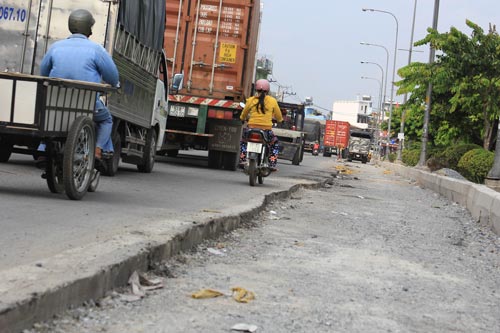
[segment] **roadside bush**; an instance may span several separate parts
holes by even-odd
[[[482,184],[488,173],[491,169],[493,165],[494,159],[494,153],[489,151],[482,148],[478,148],[469,151],[464,154],[459,161],[457,165],[457,171],[469,180],[473,182]]]
[[[464,154],[471,150],[475,149],[479,149],[482,147],[475,144],[460,144],[458,145],[450,146],[439,154],[437,155],[446,167],[457,170],[457,166],[460,160]]]
[[[402,160],[405,165],[410,166],[415,166],[418,164],[420,157],[420,148],[415,148],[417,149],[406,149],[402,151]]]

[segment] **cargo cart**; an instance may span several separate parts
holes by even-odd
[[[46,179],[50,192],[59,193],[65,192],[70,199],[78,200],[84,197],[86,193],[96,191],[99,180],[99,172],[94,168],[95,160],[94,152],[96,143],[95,127],[92,118],[99,92],[108,92],[114,89],[107,85],[13,73],[0,73],[0,162],[8,162],[12,152],[31,155],[35,158],[46,156],[45,172],[41,177]],[[45,143],[46,148],[43,152],[36,150],[41,142]]]

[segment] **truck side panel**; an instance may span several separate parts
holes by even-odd
[[[179,2],[167,2],[167,20],[164,43],[171,73],[184,73],[184,88],[178,93],[235,101],[239,102],[250,96],[253,78],[255,58],[260,17],[260,0],[226,0],[222,1],[204,0],[188,0]]]
[[[69,15],[75,8],[75,4],[66,0],[6,0],[2,2],[1,10],[2,18],[0,22],[0,39],[2,43],[0,50],[0,70],[4,71],[38,75],[40,62],[48,49],[55,41],[67,38],[70,34],[67,23]],[[111,4],[107,2],[93,0],[79,2],[78,8],[87,9],[92,13],[96,22],[93,28],[92,40],[102,45],[105,44],[108,25],[108,16]]]

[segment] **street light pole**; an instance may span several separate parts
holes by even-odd
[[[382,115],[382,119],[380,120],[384,121],[385,117],[385,112],[384,108],[386,96],[387,81],[388,71],[389,57],[389,53],[388,49],[384,46],[382,45],[369,43],[361,42],[360,44],[362,45],[379,47],[384,49],[386,53],[386,58],[385,77],[384,86],[383,93],[382,110],[381,108]]]
[[[430,78],[427,90],[426,97],[426,106],[424,116],[424,120],[422,138],[422,144],[420,157],[419,161],[418,166],[422,167],[425,166],[427,153],[428,131],[430,114],[431,106],[432,84],[431,78]],[[433,21],[433,29],[437,30],[439,11],[439,0],[435,0],[434,8]],[[435,49],[431,43],[430,46],[429,64],[430,66],[434,63],[435,53]]]
[[[402,152],[404,144],[404,135],[405,121],[406,109],[406,105],[408,98],[408,93],[404,93],[403,106],[401,117],[400,132],[402,134],[402,138],[399,138],[399,145],[397,155],[397,160],[402,162]],[[417,4],[417,0],[414,0],[414,7],[412,24],[410,42],[408,61],[408,65],[412,64],[411,63],[413,48],[414,31],[415,27],[415,23]]]
[[[378,82],[379,84],[379,105],[378,110],[379,108],[377,119],[376,118],[375,130],[376,136],[375,134],[377,146],[377,148],[380,136],[380,114],[383,103],[382,100],[382,89],[383,85],[381,81],[376,78],[362,76],[361,79],[365,79],[374,80]],[[383,74],[382,76],[382,82],[383,80]]]
[[[398,39],[399,23],[395,15],[388,11],[374,9],[368,8],[364,8],[361,10],[366,11],[379,12],[387,14],[393,17],[395,21],[396,25],[395,43],[394,54],[393,69],[392,73],[391,90],[391,96],[389,102],[390,104],[389,109],[388,132],[388,148],[386,151],[386,156],[388,156],[389,152],[391,126],[392,112],[393,109],[394,87],[396,69],[397,47]]]
[[[377,63],[373,62],[361,61],[361,64],[369,64],[376,65],[381,71],[382,78],[381,81],[382,83],[384,80],[384,78],[385,74],[383,69],[381,65]]]

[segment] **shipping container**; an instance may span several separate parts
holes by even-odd
[[[172,79],[166,134],[162,148],[162,152],[170,156],[176,156],[181,149],[208,150],[208,167],[235,170],[238,162],[241,125],[239,118],[241,111],[240,102],[244,102],[252,93],[260,19],[260,0],[181,0],[177,2],[167,1],[166,14],[167,20],[164,38],[164,46]]]
[[[260,16],[260,0],[226,0],[222,1],[206,0],[181,0],[179,1],[167,1],[167,20],[164,43],[171,74],[178,73],[184,73],[184,88],[179,93],[225,100],[243,101],[250,96],[254,74]]]
[[[333,153],[338,154],[342,150],[348,147],[349,140],[350,134],[350,126],[349,122],[333,120],[326,120],[324,137],[323,142],[323,156],[329,156]]]

